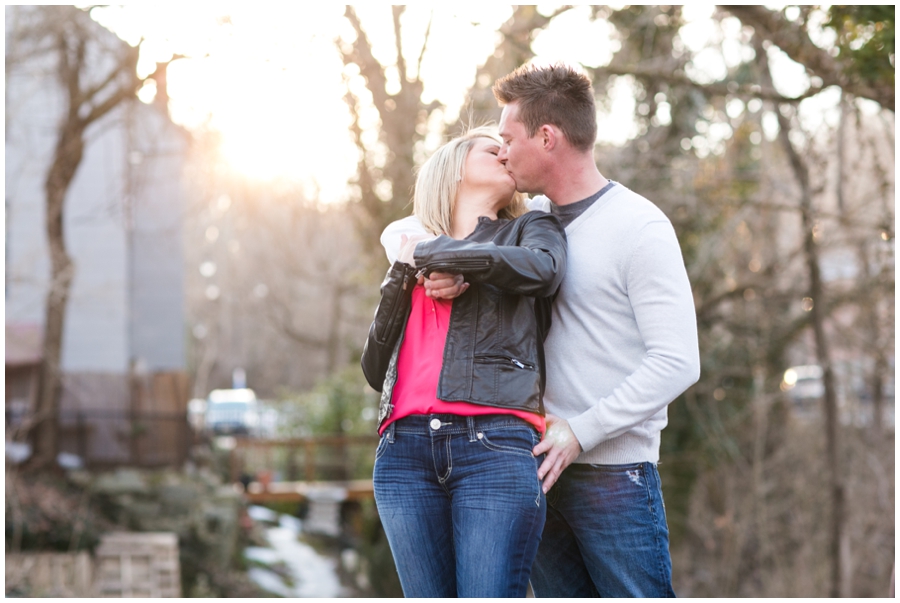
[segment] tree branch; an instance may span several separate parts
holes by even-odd
[[[773,87],[750,84],[740,85],[733,81],[702,84],[695,82],[682,72],[657,69],[648,69],[633,65],[620,67],[608,66],[590,69],[595,78],[614,75],[619,76],[631,75],[635,77],[658,82],[662,81],[674,87],[685,86],[701,91],[710,96],[737,96],[752,97],[775,102],[795,104],[822,91],[822,87],[812,87],[805,93],[796,97],[786,97],[780,93]]]
[[[421,81],[421,65],[425,54],[429,39],[434,16],[434,10],[432,9],[427,27],[425,33],[422,47],[417,60],[416,75],[416,81]]]
[[[874,87],[854,77],[850,77],[839,59],[834,57],[827,51],[816,46],[810,39],[806,29],[787,20],[781,13],[756,5],[721,5],[722,9],[726,10],[746,25],[751,26],[760,38],[767,40],[782,50],[793,60],[802,65],[811,73],[822,79],[824,87],[835,85],[856,96],[872,99],[893,112],[895,104],[895,91],[893,85]]]
[[[108,86],[119,78],[123,73],[129,76],[134,80],[137,80],[136,69],[139,47],[129,48],[129,49],[114,68],[110,70],[106,78],[94,86],[80,93],[78,100],[79,104],[84,103],[89,103]]]
[[[368,87],[373,96],[376,106],[383,107],[388,99],[386,91],[386,79],[384,71],[381,65],[375,58],[371,51],[371,45],[352,6],[346,5],[345,16],[357,34],[357,41],[350,53],[341,52],[345,65],[354,63],[359,67],[361,75],[369,82]]]
[[[406,62],[403,52],[400,17],[405,10],[405,5],[392,5],[392,15],[393,21],[395,42],[397,55],[397,69],[400,81],[401,88],[405,88],[407,84]]]

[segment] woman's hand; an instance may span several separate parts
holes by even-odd
[[[460,274],[452,274],[448,273],[432,272],[424,282],[426,297],[433,299],[454,299],[463,293],[469,288],[470,284],[464,281],[464,276]]]
[[[464,281],[463,275],[437,272],[432,272],[427,279],[419,275],[418,284],[424,284],[427,297],[434,299],[454,299],[466,291],[470,285]],[[414,255],[418,243],[436,238],[428,235],[415,235],[409,236],[402,234],[398,260],[411,266],[416,267]]]

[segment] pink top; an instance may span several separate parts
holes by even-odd
[[[545,431],[545,419],[540,415],[526,411],[493,407],[463,402],[446,402],[438,399],[436,395],[452,307],[452,300],[434,300],[426,297],[424,287],[417,284],[412,291],[411,310],[402,344],[399,352],[397,370],[398,374],[392,397],[394,408],[391,415],[380,428],[379,434],[392,422],[409,415],[434,414],[453,414],[461,416],[474,416],[492,414],[507,414],[516,416],[535,426],[542,435]]]

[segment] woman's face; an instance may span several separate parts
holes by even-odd
[[[498,159],[500,144],[492,139],[483,137],[475,139],[470,149],[465,162],[464,178],[461,184],[461,190],[488,192],[498,200],[502,200],[504,208],[511,200],[516,190],[516,183],[512,176]]]

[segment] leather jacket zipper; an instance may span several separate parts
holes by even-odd
[[[524,363],[517,359],[505,356],[494,355],[492,356],[475,356],[474,359],[477,362],[503,364],[511,364],[520,369],[529,370],[535,370],[535,365],[528,363]]]
[[[423,275],[438,271],[466,272],[475,269],[485,269],[490,266],[490,262],[485,259],[460,259],[452,260],[452,263],[442,263],[438,261],[422,267],[419,273]]]
[[[392,301],[390,313],[381,330],[379,340],[384,341],[386,336],[390,331],[394,323],[401,304],[400,302],[401,298],[407,290],[410,278],[414,273],[414,269],[410,267],[406,266],[402,277],[402,285]]]

